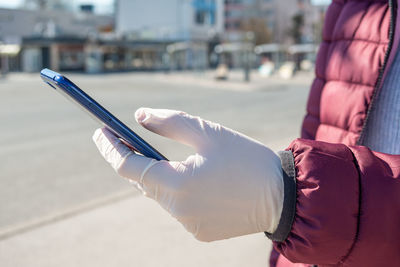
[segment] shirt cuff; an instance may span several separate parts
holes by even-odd
[[[296,174],[293,155],[291,151],[279,151],[278,154],[280,158],[282,167],[284,187],[284,195],[283,206],[281,215],[279,223],[276,230],[272,233],[265,232],[266,236],[273,241],[278,242],[282,242],[286,239],[289,234],[291,230],[295,215],[296,211],[296,201],[297,197],[296,186]]]

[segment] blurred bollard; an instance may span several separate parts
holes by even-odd
[[[305,59],[301,61],[300,64],[300,69],[304,71],[312,71],[313,69],[313,64],[311,60]]]
[[[263,77],[270,77],[274,71],[275,67],[275,65],[274,63],[270,61],[266,61],[261,65],[260,66],[258,70],[259,74]]]
[[[229,70],[226,64],[222,63],[218,65],[216,70],[215,79],[220,80],[227,80],[228,76]]]
[[[291,61],[287,61],[289,62],[285,62],[280,68],[278,72],[279,72],[279,76],[284,79],[289,79],[293,77],[294,76],[295,68],[295,62]]]

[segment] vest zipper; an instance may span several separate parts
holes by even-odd
[[[394,36],[394,32],[396,20],[396,10],[394,1],[398,0],[389,0],[388,3],[390,11],[390,16],[389,37],[389,41],[387,49],[385,53],[384,60],[383,64],[379,72],[379,75],[372,94],[371,101],[368,107],[367,112],[362,128],[361,132],[356,144],[361,146],[365,137],[365,133],[368,121],[371,115],[374,104],[375,104],[379,89],[380,89],[383,81],[383,75],[385,71],[388,59],[392,49]]]

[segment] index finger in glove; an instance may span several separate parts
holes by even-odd
[[[197,152],[201,152],[205,148],[209,146],[214,136],[220,132],[221,128],[219,124],[203,120],[199,117],[192,116],[184,112],[174,110],[162,109],[141,108],[136,111],[135,116],[136,120],[145,128],[153,132],[163,136],[177,141],[195,148]]]

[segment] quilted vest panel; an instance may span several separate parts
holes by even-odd
[[[312,85],[307,105],[307,113],[304,119],[301,134],[302,138],[319,140],[334,143],[343,143],[347,145],[355,145],[360,137],[370,103],[381,71],[383,72],[383,67],[389,43],[390,9],[387,1],[334,0],[327,11],[323,31],[323,39],[318,54],[316,64],[316,77]]]

